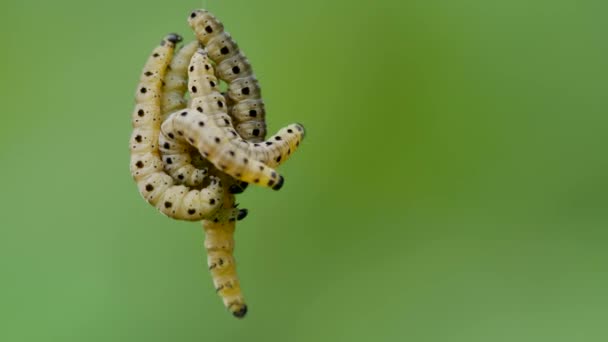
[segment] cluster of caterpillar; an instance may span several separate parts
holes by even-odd
[[[279,190],[283,184],[283,178],[274,169],[286,160],[298,147],[304,136],[304,128],[298,124],[289,125],[264,142],[266,131],[265,110],[259,85],[253,74],[251,65],[229,34],[223,30],[223,25],[207,11],[197,10],[190,15],[189,22],[199,40],[186,45],[173,56],[176,44],[182,40],[177,34],[169,34],[154,51],[145,66],[138,87],[134,112],[131,151],[131,172],[143,197],[167,216],[181,220],[202,221],[206,234],[205,245],[208,256],[208,263],[216,289],[230,312],[241,319],[248,311],[241,292],[233,257],[235,221],[247,216],[247,209],[236,209],[234,193],[241,193],[249,182]],[[225,96],[218,91],[219,79],[227,83],[228,90]],[[189,90],[190,101],[185,100]]]
[[[199,189],[191,189],[176,183],[172,177],[165,172],[158,147],[161,119],[161,86],[168,66],[172,58],[176,43],[180,42],[182,38],[175,34],[168,34],[154,50],[146,63],[140,79],[136,94],[136,105],[132,115],[133,131],[131,137],[131,160],[130,165],[131,173],[138,186],[140,192],[147,201],[156,207],[164,214],[175,219],[197,221],[213,217],[222,204],[224,188],[218,178],[211,178],[208,185]]]
[[[231,119],[227,114],[227,107],[225,99],[217,89],[219,83],[214,74],[214,69],[204,50],[200,50],[192,56],[189,68],[188,88],[191,96],[189,109],[181,110],[170,115],[162,125],[160,143],[163,147],[168,146],[167,151],[160,150],[173,155],[165,158],[165,163],[172,163],[175,157],[182,161],[188,158],[188,146],[195,146],[202,155],[222,171],[243,182],[259,184],[278,190],[283,184],[283,177],[267,164],[278,165],[285,160],[296,150],[304,136],[304,128],[298,124],[293,124],[281,129],[277,135],[262,143],[252,143],[245,140],[233,129]]]

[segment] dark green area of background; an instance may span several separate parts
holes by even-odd
[[[608,341],[608,156],[608,26],[606,1],[485,1],[481,0],[349,1],[208,1],[208,7],[223,21],[253,63],[267,103],[270,132],[297,120],[309,130],[301,151],[281,169],[287,180],[279,193],[253,187],[238,200],[251,214],[236,228],[238,269],[251,313],[241,322],[228,315],[214,291],[206,267],[200,225],[165,219],[141,199],[128,171],[128,142],[134,93],[143,62],[165,33],[177,31],[192,39],[185,20],[190,10],[206,5],[197,1],[2,1],[0,5],[1,53],[0,192],[0,341],[490,341]]]

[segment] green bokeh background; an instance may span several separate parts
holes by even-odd
[[[3,181],[0,200],[0,341],[608,341],[608,43],[608,3],[599,0],[551,1],[416,0],[412,1],[207,1],[27,1],[3,0],[0,4],[2,38],[1,73],[0,173]],[[215,293],[206,269],[201,226],[165,218],[141,199],[128,171],[130,118],[137,79],[149,52],[167,32],[177,31],[193,39],[185,20],[191,8],[209,7],[224,23],[251,60],[263,88],[271,133],[289,122],[303,122],[309,131],[300,152],[281,169],[287,181],[279,193],[252,187],[238,200],[251,214],[237,226],[236,260],[251,313],[241,322],[226,312]]]

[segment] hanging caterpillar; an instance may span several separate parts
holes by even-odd
[[[183,46],[180,50],[176,52],[170,64],[165,77],[161,96],[162,120],[164,121],[169,114],[187,106],[187,101],[184,97],[187,89],[187,70],[190,60],[199,47],[199,42],[193,41]]]
[[[235,221],[221,222],[207,220],[203,220],[203,226],[205,233],[205,247],[207,254],[207,265],[212,277],[215,290],[221,298],[226,308],[237,318],[243,318],[248,311],[240,286],[240,282],[236,270],[236,262],[233,255],[234,249],[234,239]],[[229,210],[234,205],[235,195],[224,191],[223,207],[219,210],[220,212]],[[234,180],[225,175],[218,175],[222,180],[223,184],[229,184]]]
[[[217,77],[229,84],[226,99],[231,105],[230,115],[235,122],[235,129],[243,139],[253,142],[262,142],[266,135],[265,110],[264,102],[261,98],[261,90],[253,72],[251,64],[229,33],[225,32],[223,24],[209,12],[205,10],[194,10],[188,20],[199,41],[208,51],[210,59],[216,63]]]
[[[218,21],[212,16],[214,28],[221,27],[222,34],[218,40],[209,39],[204,43],[212,56],[195,53],[199,43],[188,44],[171,59],[175,45],[182,37],[170,35],[156,48],[146,64],[138,91],[136,108],[133,115],[133,131],[131,151],[131,171],[143,196],[165,214],[178,219],[202,220],[206,235],[205,244],[208,256],[208,264],[216,290],[223,300],[224,304],[235,317],[243,318],[248,311],[242,295],[233,257],[235,220],[244,218],[248,211],[236,209],[234,193],[241,191],[247,183],[240,183],[231,176],[245,182],[252,182],[279,190],[284,180],[272,169],[285,161],[298,147],[304,136],[304,129],[299,123],[288,126],[266,141],[265,109],[259,86],[248,61]],[[228,90],[225,96],[217,91],[218,78],[228,83]],[[204,215],[204,207],[195,207],[206,199],[216,207]],[[191,91],[188,107],[185,98],[186,84]],[[185,74],[190,71],[188,82]],[[171,49],[162,50],[165,45]],[[217,75],[213,74],[215,64]],[[174,189],[181,189],[178,195]],[[193,13],[190,21],[197,16]],[[218,195],[211,199],[210,194]],[[209,12],[195,11],[200,14]]]
[[[163,171],[163,164],[159,156],[158,142],[161,114],[160,98],[161,94],[161,85],[175,48],[175,44],[181,41],[181,36],[174,34],[170,34],[162,40],[160,45],[155,48],[145,65],[136,94],[136,105],[132,115],[133,132],[131,138],[131,155],[130,170],[141,194],[147,201],[159,209],[163,214],[176,219],[193,221],[208,218],[212,219],[222,204],[224,190],[221,183],[217,177],[212,177],[206,187],[199,189],[190,189],[181,185],[175,185],[173,179]],[[241,219],[246,213],[234,209],[232,217]]]
[[[263,164],[260,160],[277,165],[284,161],[296,150],[304,136],[304,128],[298,124],[293,124],[279,131],[279,133],[264,143],[250,143],[238,137],[238,133],[233,129],[230,118],[226,113],[226,105],[224,97],[217,91],[218,81],[213,72],[213,68],[205,51],[200,51],[192,57],[189,69],[188,87],[191,93],[190,107],[195,109],[186,110],[170,115],[161,128],[161,144],[172,144],[183,145],[187,143],[197,147],[200,153],[222,171],[241,181],[271,187],[276,190],[280,189],[283,183],[283,178],[270,166]],[[186,147],[179,147],[183,152]]]

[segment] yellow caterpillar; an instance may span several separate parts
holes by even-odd
[[[240,283],[236,271],[236,262],[233,255],[234,249],[234,239],[235,221],[221,222],[216,222],[209,220],[204,220],[203,225],[205,233],[205,246],[207,254],[207,262],[213,281],[215,290],[222,299],[225,306],[236,318],[243,318],[247,312],[247,307],[240,287]],[[234,205],[234,195],[228,192],[224,192],[223,206],[220,210],[220,212],[228,210]],[[231,181],[228,179],[223,179],[225,184]]]
[[[191,95],[190,110],[185,110],[171,115],[163,124],[161,128],[162,135],[161,142],[170,144],[189,144],[197,147],[200,153],[222,171],[241,181],[271,187],[277,191],[283,185],[283,179],[269,164],[278,165],[283,162],[296,150],[304,136],[304,128],[298,124],[293,124],[283,129],[269,140],[263,143],[250,143],[240,138],[232,126],[231,120],[226,113],[226,103],[223,96],[217,91],[218,81],[214,75],[212,65],[204,51],[198,51],[192,58],[189,68],[189,76],[188,85]],[[266,165],[259,160],[265,161]]]
[[[187,78],[187,68],[193,55],[199,47],[198,42],[194,41],[186,45],[175,54],[170,64],[165,77],[161,98],[162,120],[164,121],[168,115],[177,110],[187,107],[187,101],[184,96],[186,92],[188,83]],[[161,136],[159,140],[159,144],[164,163],[164,168],[173,178],[176,183],[192,187],[201,185],[206,178],[208,171],[208,167],[197,168],[192,165],[192,155],[196,156],[199,153],[194,149],[188,146],[181,146],[173,145],[166,141]]]
[[[187,89],[187,70],[190,60],[199,47],[199,43],[194,41],[186,45],[176,52],[170,64],[165,76],[161,99],[161,105],[163,117],[163,122],[169,114],[187,106],[187,101],[184,97]]]
[[[222,23],[206,10],[195,10],[190,14],[189,23],[198,39],[205,47],[211,60],[216,63],[217,77],[228,84],[227,99],[231,106],[230,116],[235,120],[235,128],[241,137],[252,142],[261,142],[266,135],[265,110],[264,102],[261,98],[261,90],[255,77],[250,63],[230,34],[225,31]]]
[[[211,178],[209,185],[200,189],[190,189],[180,185],[174,185],[173,178],[164,172],[158,149],[158,140],[161,116],[160,96],[162,82],[174,51],[175,44],[181,41],[181,36],[174,34],[170,34],[162,40],[160,45],[155,48],[145,65],[136,94],[136,105],[132,115],[133,130],[130,147],[131,152],[130,171],[137,184],[141,195],[150,203],[155,206],[164,214],[175,219],[186,220],[200,220],[206,218],[212,218],[222,204],[224,190],[218,178]]]

